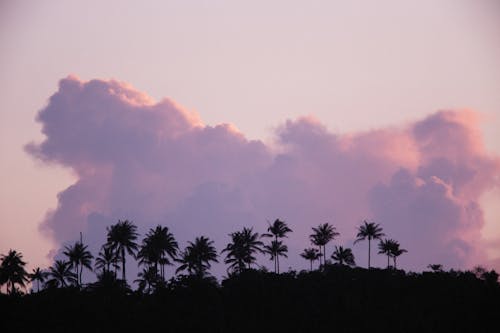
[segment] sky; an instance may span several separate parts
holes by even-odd
[[[21,250],[31,267],[49,265],[60,246],[77,239],[80,231],[95,251],[104,239],[105,226],[124,218],[134,219],[142,233],[158,222],[169,226],[183,246],[197,235],[208,234],[220,250],[228,243],[227,233],[248,225],[265,232],[266,221],[281,217],[295,230],[289,240],[290,254],[283,267],[306,268],[308,263],[297,256],[306,245],[311,226],[330,221],[342,234],[334,244],[352,246],[356,226],[365,218],[381,223],[388,237],[397,238],[409,251],[400,262],[402,268],[422,271],[431,261],[462,269],[478,263],[500,269],[499,157],[500,153],[500,7],[494,0],[352,1],[252,1],[0,1],[0,182],[0,254],[11,248]],[[365,266],[366,245],[353,246],[358,263]],[[377,255],[374,264],[382,266],[386,259]]]

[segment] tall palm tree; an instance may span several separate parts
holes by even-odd
[[[66,287],[73,284],[77,286],[78,280],[78,275],[71,271],[71,266],[70,262],[65,261],[61,260],[56,260],[53,266],[50,267],[48,272],[49,280],[47,280],[46,284],[51,287]]]
[[[259,234],[253,232],[253,228],[245,228],[241,231],[230,233],[231,241],[221,252],[222,253],[226,252],[226,257],[224,261],[225,263],[230,265],[228,270],[236,273],[240,273],[251,266],[256,260],[254,253],[259,252],[263,252],[262,248],[263,244],[259,239]]]
[[[273,240],[270,245],[265,245],[264,248],[264,252],[268,254],[270,254],[270,260],[274,260],[275,267],[275,273],[279,274],[280,269],[279,268],[279,260],[276,259],[280,256],[287,257],[288,247],[281,242],[282,241]]]
[[[96,258],[95,263],[95,269],[101,270],[101,273],[108,272],[110,271],[112,266],[115,270],[115,273],[118,266],[118,257],[111,247],[104,245]]]
[[[391,249],[391,255],[393,259],[394,264],[394,268],[397,269],[397,257],[398,257],[404,253],[409,252],[405,249],[400,248],[400,246],[399,242],[395,241],[393,242]]]
[[[122,262],[122,278],[126,283],[126,252],[133,257],[138,248],[137,242],[135,242],[138,236],[137,228],[132,222],[127,220],[121,221],[119,219],[118,223],[111,226],[107,228],[107,246],[108,246],[119,255]]]
[[[168,228],[158,225],[155,229],[151,229],[143,240],[141,247],[137,255],[140,264],[145,264],[153,267],[158,275],[158,266],[161,265],[161,278],[164,278],[164,266],[172,264],[169,258],[175,260],[178,250],[178,245],[172,233],[170,233]]]
[[[264,234],[263,233],[262,237],[274,237],[274,242],[276,242],[277,243],[280,238],[286,238],[288,233],[292,232],[292,229],[289,228],[286,222],[279,220],[281,219],[276,219],[272,224],[268,222],[269,225],[267,231],[269,232]],[[274,256],[275,264],[274,262],[275,268],[275,272],[277,271],[276,268],[279,267],[279,256]],[[268,248],[273,246],[272,242],[271,244],[267,246]]]
[[[391,268],[390,267],[391,248],[392,248],[394,240],[390,239],[383,239],[385,240],[381,240],[378,245],[379,251],[378,253],[381,254],[385,254],[387,257],[387,269]]]
[[[341,265],[355,266],[355,259],[351,249],[349,248],[344,248],[341,246],[335,246],[335,249],[331,257],[335,262]]]
[[[355,244],[360,241],[368,239],[368,268],[372,267],[371,266],[371,240],[376,239],[380,240],[385,234],[382,231],[382,229],[379,224],[378,224],[364,220],[362,225],[358,227],[357,239],[353,242]]]
[[[17,284],[24,288],[25,287],[25,283],[29,281],[28,274],[25,269],[26,262],[23,261],[23,254],[14,250],[9,250],[8,254],[0,256],[1,263],[0,265],[1,273],[2,277],[0,283],[7,283],[7,292],[12,294],[17,291],[15,285]]]
[[[321,254],[322,251],[322,256],[326,261],[326,244],[332,240],[339,235],[335,227],[327,223],[318,225],[320,226],[312,228],[313,232],[310,236],[310,241],[311,239],[312,244],[318,246]],[[320,259],[320,266],[321,264],[321,257]],[[326,262],[324,260],[323,264]]]
[[[314,248],[307,248],[299,255],[305,259],[310,261],[310,271],[312,271],[312,266],[314,261],[319,259],[322,255],[318,249]]]
[[[80,242],[76,242],[73,246],[66,246],[63,254],[67,256],[71,267],[75,269],[75,273],[77,277],[77,285],[81,287],[82,281],[82,273],[84,267],[92,271],[91,263],[93,258],[93,256],[88,249],[88,246]]]
[[[47,272],[43,271],[38,267],[34,269],[33,269],[32,273],[29,276],[31,282],[37,281],[37,292],[41,291],[40,290],[40,283],[43,283],[45,280],[47,276]]]
[[[207,271],[211,266],[210,262],[218,262],[217,257],[217,252],[213,244],[213,242],[206,237],[202,236],[196,238],[194,242],[188,242],[186,249],[182,252],[180,258],[176,260],[182,264],[177,268],[176,272],[187,270],[190,275],[194,275],[198,277],[204,277]]]

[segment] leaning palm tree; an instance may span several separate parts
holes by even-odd
[[[107,246],[108,246],[119,255],[122,262],[122,278],[126,283],[126,252],[130,255],[134,256],[138,248],[137,242],[135,242],[138,236],[137,228],[132,222],[127,220],[121,221],[119,219],[118,223],[111,226],[107,228]]]
[[[28,274],[25,269],[26,262],[23,261],[23,254],[14,250],[9,250],[8,254],[0,256],[0,261],[1,259],[0,268],[2,277],[1,278],[1,283],[7,283],[7,292],[12,294],[17,292],[16,285],[17,284],[24,288],[25,287],[25,283],[29,281]]]
[[[47,280],[46,285],[52,287],[56,287],[56,288],[60,287],[64,288],[70,285],[77,285],[78,281],[78,276],[72,271],[70,262],[65,261],[61,260],[56,260],[53,266],[49,267],[48,275],[49,279]]]
[[[263,243],[259,239],[259,234],[253,232],[253,228],[243,228],[243,230],[229,234],[231,241],[221,252],[222,253],[226,252],[226,257],[224,262],[229,265],[228,272],[240,273],[257,261],[254,255],[257,252],[263,253],[262,247]]]
[[[29,276],[31,282],[37,281],[37,292],[41,291],[40,290],[40,283],[42,283],[46,280],[47,274],[47,272],[43,271],[38,267],[34,269],[33,269],[32,273]]]
[[[67,256],[70,264],[73,269],[75,269],[75,273],[77,277],[77,285],[81,287],[82,281],[82,273],[84,267],[92,271],[91,263],[93,256],[88,249],[88,246],[80,242],[76,242],[73,246],[66,246],[63,254]]]
[[[335,249],[331,257],[335,262],[341,265],[355,266],[355,259],[351,249],[349,248],[344,248],[341,246],[335,246]]]
[[[385,240],[381,240],[378,245],[379,251],[378,253],[381,254],[385,254],[387,257],[387,269],[391,268],[390,267],[391,250],[395,241],[391,239],[383,239]]]
[[[395,241],[394,241],[391,247],[391,255],[393,259],[394,264],[394,268],[397,269],[397,257],[398,257],[404,253],[409,252],[405,249],[401,249],[400,246],[399,242]]]
[[[378,224],[364,220],[362,225],[358,227],[357,239],[353,242],[355,244],[360,241],[368,239],[368,268],[372,267],[371,266],[371,240],[376,239],[380,240],[385,234],[382,231],[382,229],[379,224]]]
[[[312,266],[314,261],[320,259],[320,258],[322,255],[318,249],[314,248],[307,248],[299,255],[305,259],[310,261],[310,271],[312,271]]]
[[[280,241],[273,240],[270,245],[265,245],[264,248],[264,252],[270,255],[270,260],[274,260],[275,268],[274,266],[275,272],[275,273],[279,274],[280,269],[279,268],[279,260],[276,259],[280,256],[287,257],[288,247]]]
[[[318,225],[320,226],[312,228],[313,232],[310,236],[310,241],[311,239],[312,244],[318,246],[321,254],[322,251],[322,256],[326,261],[326,244],[332,240],[339,235],[335,227],[327,223]],[[320,259],[320,266],[321,264],[321,257]]]
[[[188,242],[188,245],[177,260],[175,260],[182,264],[177,268],[176,273],[187,270],[189,274],[202,278],[206,275],[211,266],[211,262],[218,262],[217,257],[217,252],[212,243],[214,242],[203,236],[196,238],[194,242]]]
[[[262,237],[274,237],[274,242],[278,242],[278,239],[287,237],[287,233],[292,232],[292,228],[291,230],[286,223],[286,222],[279,220],[281,219],[276,219],[272,224],[268,222],[268,230],[267,228],[268,233],[263,234]],[[276,271],[276,267],[279,267],[279,256],[274,256],[275,264],[274,262],[275,267],[275,271]],[[267,247],[271,246],[274,246],[272,244]]]

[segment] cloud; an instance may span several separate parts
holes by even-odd
[[[485,222],[479,201],[482,193],[499,186],[500,162],[498,157],[488,155],[483,147],[476,114],[471,111],[443,111],[435,113],[420,121],[403,126],[342,135],[334,134],[312,116],[287,121],[276,130],[276,141],[272,144],[249,140],[231,124],[205,125],[199,117],[168,99],[156,103],[150,97],[121,82],[97,80],[85,82],[71,76],[60,81],[59,88],[38,115],[45,139],[42,143],[30,143],[25,149],[35,158],[72,168],[78,180],[58,195],[58,207],[46,216],[40,228],[59,244],[76,239],[81,230],[95,250],[104,240],[105,227],[121,219],[132,219],[143,233],[159,222],[169,226],[182,244],[198,235],[209,235],[221,250],[228,241],[227,234],[245,225],[262,232],[266,229],[265,221],[279,217],[287,220],[294,230],[289,240],[291,258],[282,267],[307,267],[297,253],[307,246],[311,226],[326,222],[333,223],[342,234],[337,242],[351,246],[356,227],[362,219],[371,219],[381,224],[389,237],[398,239],[409,252],[400,261],[402,267],[419,270],[431,262],[457,268],[487,261],[480,232]],[[366,247],[362,244],[354,247],[359,265],[366,261]],[[383,266],[384,258],[378,258],[378,263]]]

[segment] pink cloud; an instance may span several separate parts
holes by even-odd
[[[295,231],[289,240],[291,253],[288,265],[295,267],[306,267],[297,254],[307,245],[311,226],[326,222],[335,224],[342,235],[337,242],[351,246],[356,227],[362,219],[368,218],[382,224],[387,235],[400,241],[409,251],[401,261],[401,267],[422,270],[427,264],[437,262],[457,268],[486,261],[480,231],[485,221],[479,199],[486,190],[499,185],[500,159],[485,152],[477,125],[477,115],[471,111],[444,111],[435,113],[420,121],[400,127],[340,135],[331,132],[315,118],[307,117],[287,121],[276,130],[276,142],[271,146],[260,141],[250,141],[232,125],[205,126],[198,116],[167,99],[155,103],[151,98],[128,85],[115,81],[94,80],[85,82],[71,76],[60,81],[58,90],[37,116],[46,137],[42,143],[27,145],[27,151],[37,158],[71,168],[77,174],[77,182],[59,194],[57,208],[46,216],[41,228],[59,243],[73,240],[81,230],[96,249],[103,241],[105,226],[124,218],[133,219],[143,232],[158,222],[170,226],[181,243],[203,234],[213,237],[220,250],[228,242],[227,234],[244,225],[254,226],[264,232],[266,219],[285,218]],[[356,245],[355,252],[359,264],[364,265],[366,255],[364,245]]]

